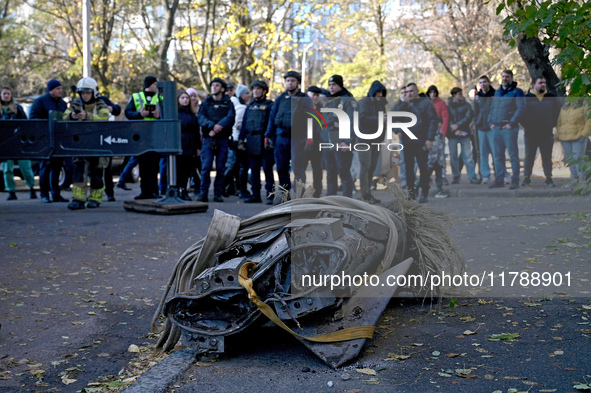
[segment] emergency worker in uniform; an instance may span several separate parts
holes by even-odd
[[[265,175],[266,202],[267,206],[273,203],[273,199],[271,195],[274,185],[274,175],[273,171],[274,159],[274,151],[264,146],[264,135],[267,128],[273,104],[273,102],[266,97],[269,89],[267,83],[256,79],[251,86],[253,95],[253,99],[248,105],[245,111],[239,136],[238,149],[247,151],[248,156],[249,166],[252,178],[252,196],[244,201],[247,203],[263,203],[260,195],[261,187],[261,166]]]
[[[307,143],[313,144],[313,140],[307,141],[307,118],[306,111],[314,107],[310,98],[304,93],[300,91],[301,75],[295,71],[289,71],[284,76],[286,91],[279,96],[274,102],[265,136],[265,147],[274,148],[274,154],[279,180],[279,185],[287,190],[291,190],[290,171],[290,161],[294,171],[295,181],[301,180],[305,184],[306,178],[305,169],[306,171],[305,148]]]
[[[133,94],[125,110],[126,117],[130,120],[155,120],[160,118],[159,105],[163,98],[158,94],[157,82],[157,78],[148,75],[144,80],[144,91]],[[154,199],[159,197],[158,179],[159,161],[159,154],[154,152],[148,152],[138,156],[140,168],[140,176],[141,180],[140,185],[141,193],[133,199],[139,200],[144,199]]]
[[[91,208],[98,208],[102,202],[102,196],[104,188],[104,183],[103,179],[104,171],[109,161],[107,157],[76,157],[74,160],[74,171],[73,175],[72,200],[67,206],[70,210],[80,210],[86,207]],[[77,85],[77,92],[80,97],[75,99],[67,110],[63,113],[63,120],[86,121],[108,120],[110,116],[109,108],[99,96],[97,87],[97,83],[93,78],[85,77],[80,80]],[[88,196],[88,181],[90,178],[90,193]]]

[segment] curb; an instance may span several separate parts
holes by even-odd
[[[123,390],[122,393],[165,393],[170,384],[174,382],[177,378],[189,368],[196,358],[196,351],[192,350],[184,349],[175,352],[140,376],[137,381]]]

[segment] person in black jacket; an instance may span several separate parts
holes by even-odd
[[[542,76],[537,76],[532,79],[532,90],[526,94],[526,109],[521,122],[524,127],[525,135],[524,134],[525,148],[524,178],[522,186],[528,186],[531,182],[531,176],[537,149],[539,148],[542,160],[543,171],[546,178],[545,183],[548,187],[555,187],[552,177],[552,150],[554,142],[553,129],[557,124],[558,118],[560,113],[561,105],[555,95],[546,91],[546,79]]]
[[[43,203],[58,202],[70,202],[60,195],[59,176],[63,163],[63,158],[51,158],[48,160],[42,160],[40,165],[39,178],[41,198]],[[65,112],[67,108],[66,102],[62,99],[63,93],[63,88],[61,83],[55,79],[51,79],[47,84],[47,93],[35,100],[31,108],[30,115],[30,119],[49,119],[49,111]],[[49,193],[51,189],[52,199],[49,199]]]
[[[353,133],[351,132],[350,139],[340,139],[339,135],[340,123],[336,114],[328,112],[324,112],[324,116],[328,125],[328,140],[322,142],[328,142],[334,146],[330,148],[322,151],[327,174],[327,196],[336,195],[338,187],[338,177],[341,181],[342,191],[343,196],[352,197],[354,187],[354,183],[351,174],[351,164],[353,159],[353,155],[350,146],[353,142]],[[339,109],[347,113],[351,123],[354,118],[354,112],[358,110],[358,104],[351,93],[344,87],[343,78],[339,75],[334,75],[329,78],[329,90],[330,94],[323,108]]]
[[[0,92],[0,119],[5,120],[28,119],[21,105],[17,104],[14,99],[12,89],[8,87],[3,87]],[[7,200],[16,200],[17,198],[15,191],[16,186],[14,180],[14,160],[8,160],[2,163],[2,170],[4,174],[4,182],[6,191],[9,193]],[[27,185],[30,189],[30,198],[34,199],[38,198],[34,189],[35,180],[31,165],[31,160],[17,160],[21,173]]]
[[[290,163],[294,173],[295,180],[294,184],[299,180],[305,184],[306,178],[305,172],[307,161],[305,161],[305,147],[308,142],[306,137],[307,117],[305,111],[313,106],[309,97],[298,88],[301,82],[301,75],[295,71],[288,71],[284,76],[286,91],[279,96],[274,102],[265,136],[265,146],[274,150],[274,156],[277,167],[280,186],[287,190],[291,190]]]
[[[176,160],[177,176],[176,183],[179,188],[179,197],[184,200],[190,201],[191,200],[186,190],[194,161],[198,151],[201,149],[201,141],[199,133],[199,128],[198,121],[191,104],[191,98],[187,92],[182,91],[177,95],[178,109],[178,118],[181,123],[181,141],[182,153],[176,156]]]
[[[372,84],[366,97],[359,101],[359,128],[362,133],[367,134],[374,134],[378,129],[379,117],[382,116],[382,125],[386,124],[386,107],[387,103],[386,96],[387,91],[385,87],[381,82],[376,80]],[[366,151],[358,151],[358,155],[360,163],[360,175],[361,199],[371,204],[378,204],[381,202],[371,195],[371,187],[373,176],[378,160],[380,153],[375,146],[370,145],[370,149]],[[364,143],[378,143],[383,142],[385,136],[383,131],[378,138],[367,140],[363,140]]]
[[[479,166],[483,184],[488,184],[490,181],[491,169],[489,163],[489,154],[494,158],[494,134],[490,129],[488,122],[488,118],[491,109],[492,101],[496,90],[492,87],[488,76],[484,75],[479,78],[480,90],[477,92],[474,103],[474,108],[475,116],[474,121],[475,127],[478,133],[479,155]]]
[[[264,143],[264,136],[270,117],[273,101],[267,99],[268,87],[267,83],[256,79],[251,86],[253,95],[253,99],[248,105],[245,110],[239,137],[238,148],[247,152],[252,179],[252,196],[244,201],[246,203],[263,203],[260,195],[261,187],[261,181],[260,174],[262,166],[265,176],[266,202],[267,206],[273,203],[273,199],[271,195],[274,187],[274,175],[273,171],[274,159],[274,153],[272,149],[265,148]]]
[[[203,144],[201,154],[202,165],[201,178],[201,193],[196,199],[203,202],[207,202],[209,189],[211,183],[210,172],[213,166],[214,156],[216,160],[216,176],[214,184],[214,202],[223,202],[222,195],[224,180],[224,171],[228,154],[228,143],[232,133],[232,127],[235,121],[235,111],[233,103],[225,93],[226,89],[226,82],[220,78],[215,78],[210,82],[211,93],[203,102],[198,113],[198,122],[201,127],[203,139]]]
[[[458,87],[454,87],[451,91],[451,96],[448,101],[449,121],[449,128],[447,133],[449,152],[450,150],[450,163],[452,168],[453,178],[452,184],[459,184],[461,175],[459,163],[458,144],[461,146],[461,155],[465,165],[469,179],[471,184],[479,184],[480,182],[475,173],[475,164],[472,155],[472,148],[469,136],[470,134],[470,126],[473,116],[473,112],[470,104],[464,99],[462,89]]]
[[[414,187],[415,180],[414,163],[416,158],[419,169],[419,187],[422,191],[419,200],[420,204],[428,202],[429,182],[428,157],[428,151],[433,148],[433,141],[438,129],[439,119],[433,104],[429,98],[423,98],[419,97],[417,84],[411,83],[407,85],[405,92],[405,101],[400,101],[394,106],[393,111],[407,111],[413,113],[417,118],[417,123],[409,129],[417,139],[413,139],[404,132],[400,132],[402,136],[401,141],[404,147],[404,155],[406,174],[406,181],[409,198],[415,199],[419,190]],[[408,118],[403,118],[401,122],[408,122]]]

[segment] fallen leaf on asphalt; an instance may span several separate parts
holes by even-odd
[[[68,385],[73,383],[77,381],[78,380],[74,379],[63,378],[62,381],[63,384]]]
[[[416,346],[422,346],[425,344],[421,343],[414,343],[411,345]]]
[[[487,339],[490,341],[510,340],[520,337],[520,333],[503,333],[501,334],[493,334]]]
[[[368,368],[365,368],[361,369],[357,369],[355,370],[356,372],[361,374],[373,376],[377,375],[377,373],[375,370]]]
[[[96,356],[100,357],[109,357],[110,355],[106,353],[101,353]]]
[[[387,361],[390,360],[404,360],[410,358],[410,355],[402,355],[394,354],[390,353],[389,355],[388,353],[388,359],[383,359]]]
[[[487,374],[483,377],[487,380],[494,380],[494,376],[490,374]]]
[[[368,384],[372,384],[376,385],[379,384],[379,380],[376,378],[370,378],[370,379],[363,381]]]
[[[445,355],[449,358],[453,358],[461,356],[465,356],[468,354],[466,353],[449,353]]]
[[[439,372],[437,375],[441,377],[451,377],[452,375],[450,374]]]
[[[584,309],[591,310],[591,305],[583,305],[582,308]]]
[[[463,333],[463,335],[473,335],[478,333],[476,331],[466,330]]]
[[[578,390],[586,391],[591,390],[591,385],[589,384],[577,384],[572,387]]]
[[[139,347],[137,345],[133,344],[131,344],[128,348],[128,352],[137,353],[141,352],[140,351]]]
[[[534,307],[541,306],[541,303],[533,302],[524,302],[523,304],[528,307]]]
[[[544,393],[553,393],[557,391],[557,389],[542,389],[544,390],[539,390],[539,392]]]
[[[457,376],[462,378],[471,379],[478,378],[478,376],[474,374],[472,369],[456,369],[455,372]]]

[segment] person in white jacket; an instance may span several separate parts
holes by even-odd
[[[232,132],[232,141],[225,170],[225,179],[224,196],[239,195],[240,199],[247,199],[251,196],[247,188],[248,184],[248,157],[246,152],[237,149],[240,131],[242,125],[242,121],[246,107],[251,98],[251,93],[248,87],[244,85],[239,85],[236,89],[236,96],[231,97],[236,112],[235,121]]]

